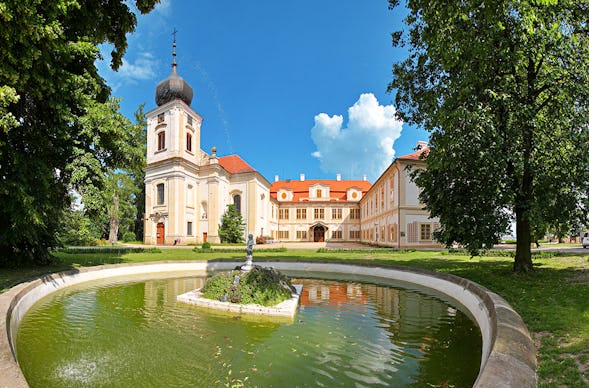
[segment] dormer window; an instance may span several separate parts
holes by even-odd
[[[317,198],[321,198],[322,196],[322,191],[321,189],[317,189],[316,192],[316,196]]]
[[[164,113],[160,113],[159,115],[158,113],[157,119],[157,123],[159,124],[164,122],[165,120],[165,115]]]

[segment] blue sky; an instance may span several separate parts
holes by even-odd
[[[142,102],[147,112],[156,107],[154,98],[156,84],[171,72],[173,29],[177,29],[177,51],[178,73],[195,89],[191,107],[203,117],[201,148],[207,152],[215,145],[220,156],[238,154],[271,182],[276,174],[282,179],[297,179],[302,172],[309,179],[335,179],[336,173],[341,173],[343,179],[361,179],[364,174],[373,182],[395,157],[413,152],[416,141],[429,138],[426,131],[400,123],[394,119],[393,95],[385,93],[391,78],[392,63],[404,59],[405,51],[391,46],[390,33],[401,28],[403,16],[399,10],[390,11],[386,0],[312,0],[286,1],[264,0],[231,2],[219,0],[164,0],[151,14],[139,16],[136,32],[128,37],[129,46],[122,66],[116,74],[106,66],[110,58],[105,54],[106,61],[98,64],[100,72],[112,88],[114,96],[122,98],[122,111],[129,119]],[[103,47],[103,53],[109,53],[108,47]]]

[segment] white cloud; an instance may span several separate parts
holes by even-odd
[[[122,64],[116,72],[110,68],[110,51],[112,47],[108,45],[101,45],[102,60],[97,61],[97,65],[100,75],[104,78],[115,93],[120,88],[127,85],[133,85],[138,83],[138,81],[154,79],[158,74],[159,61],[149,52],[142,52],[137,55],[134,61],[123,58]]]
[[[130,80],[140,80],[151,79],[156,75],[157,61],[151,53],[144,52],[139,54],[134,63],[130,62],[123,58],[123,62],[118,72],[121,77]]]
[[[311,131],[312,139],[318,149],[311,155],[319,159],[321,168],[323,172],[341,173],[349,179],[360,179],[365,173],[370,181],[374,181],[389,165],[395,156],[394,143],[401,135],[402,127],[402,121],[395,119],[395,109],[392,105],[382,106],[371,92],[361,95],[357,102],[348,109],[349,120],[346,128],[342,128],[343,122],[343,117],[339,115],[330,116],[324,112],[315,116],[315,124]]]

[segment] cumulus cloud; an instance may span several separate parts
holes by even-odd
[[[361,94],[357,102],[348,109],[348,120],[347,127],[343,128],[344,118],[340,115],[330,116],[324,112],[315,116],[315,124],[311,131],[312,138],[317,148],[311,155],[319,160],[323,172],[342,173],[350,179],[360,179],[365,173],[370,181],[374,181],[389,165],[395,156],[394,143],[401,135],[402,127],[402,121],[395,119],[395,108],[391,105],[381,106],[376,97],[371,93]]]
[[[123,58],[122,66],[119,69],[119,73],[122,78],[130,80],[140,80],[151,79],[156,75],[157,61],[151,53],[144,52],[139,54],[135,61],[136,62],[130,62]]]
[[[158,60],[149,52],[142,52],[138,54],[134,60],[130,60],[123,58],[122,64],[116,72],[110,68],[110,51],[112,48],[107,45],[101,46],[102,60],[97,61],[97,66],[102,77],[104,77],[115,93],[120,87],[137,84],[140,81],[154,79],[158,73],[157,71],[159,64]]]

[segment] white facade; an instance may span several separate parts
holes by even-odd
[[[244,238],[248,234],[260,235],[265,227],[268,231],[266,223],[270,209],[269,196],[270,184],[258,173],[236,155],[218,158],[214,147],[210,155],[200,149],[200,141],[202,117],[181,99],[174,99],[147,113],[147,163],[145,180],[146,190],[146,209],[144,243],[149,244],[183,244],[208,242],[219,243],[218,227],[228,204],[236,203],[241,212],[245,225]]]

